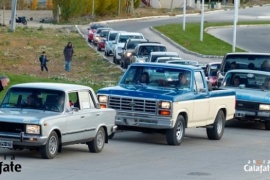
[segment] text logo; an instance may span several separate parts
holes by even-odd
[[[253,172],[262,173],[266,172],[270,173],[270,160],[248,160],[248,163],[244,165],[244,171],[247,172]]]

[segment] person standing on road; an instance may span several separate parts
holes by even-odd
[[[68,42],[67,46],[65,46],[63,53],[64,53],[65,61],[65,71],[69,72],[70,70],[71,63],[74,52],[73,46],[71,42]]]
[[[46,54],[46,53],[47,52],[43,51],[39,58],[40,63],[41,67],[41,71],[43,71],[44,67],[47,72],[48,72],[48,69],[46,64],[48,60]]]
[[[10,81],[10,79],[6,76],[0,76],[0,92],[3,91],[6,86],[8,86],[8,85]]]

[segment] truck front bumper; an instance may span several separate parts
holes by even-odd
[[[235,114],[235,118],[240,119],[246,120],[263,121],[269,121],[270,119],[270,112],[268,111],[262,111],[256,110],[258,111],[242,110],[236,110]]]
[[[171,117],[167,117],[154,115],[141,114],[129,113],[117,113],[115,121],[115,124],[121,126],[128,126],[139,127],[155,129],[169,129],[173,128],[173,120]]]

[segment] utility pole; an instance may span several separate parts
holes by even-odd
[[[183,31],[185,31],[186,17],[186,0],[184,0],[183,9]]]
[[[134,0],[131,0],[131,14],[134,14]]]
[[[171,0],[170,11],[171,12],[172,12],[173,6],[173,4],[174,0]]]
[[[2,24],[4,27],[5,23],[5,0],[3,2],[3,22]]]
[[[118,17],[120,14],[120,9],[121,5],[119,4],[121,4],[121,0],[118,0]]]
[[[12,4],[11,19],[11,31],[14,32],[15,30],[15,25],[16,21],[15,20],[16,14],[16,10],[17,0],[12,0]]]
[[[94,18],[94,2],[95,4],[94,0],[92,0],[92,18]]]
[[[233,35],[233,43],[232,52],[235,52],[236,40],[236,29],[238,18],[238,0],[234,0],[234,11],[235,9],[234,16],[234,20]]]
[[[204,0],[202,0],[201,11],[201,21],[200,36],[200,41],[203,41],[203,36],[204,22]]]

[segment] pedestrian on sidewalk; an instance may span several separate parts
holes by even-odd
[[[41,71],[45,70],[44,69],[48,72],[48,69],[46,63],[47,65],[48,60],[46,54],[46,53],[47,52],[43,51],[39,58],[40,63],[41,67]]]
[[[8,77],[3,75],[4,76],[0,76],[0,92],[3,91],[6,86],[8,86],[8,85],[10,81],[10,79]]]
[[[69,43],[65,46],[63,53],[64,53],[65,63],[65,71],[69,72],[70,70],[71,63],[74,52],[73,46],[71,42],[67,42]]]

